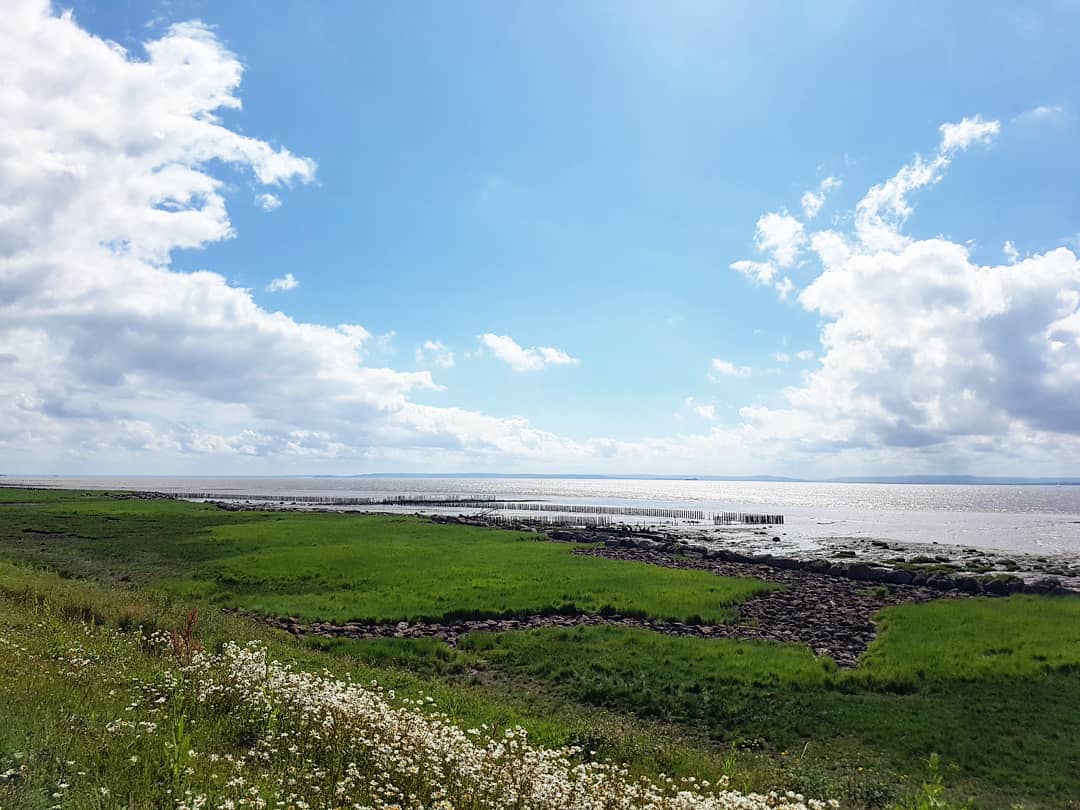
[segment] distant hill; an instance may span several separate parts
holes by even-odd
[[[988,477],[965,475],[912,475],[908,476],[850,477],[830,478],[827,483],[861,483],[900,484],[1007,485],[1080,485],[1080,478],[1042,478],[1020,477]]]

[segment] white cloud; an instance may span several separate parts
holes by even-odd
[[[968,247],[940,238],[914,240],[900,230],[911,209],[907,197],[911,191],[938,182],[956,152],[990,139],[999,132],[999,123],[976,118],[942,126],[939,152],[930,159],[917,158],[884,183],[873,187],[857,206],[851,235],[828,231],[811,234],[809,240],[824,270],[798,295],[803,307],[823,320],[820,366],[806,375],[804,385],[786,390],[786,408],[748,407],[741,410],[747,429],[804,448],[868,451],[958,453],[964,452],[1028,454],[1019,444],[1028,440],[1044,447],[1055,433],[1067,444],[1080,434],[1080,414],[1074,404],[1080,396],[1080,262],[1071,251],[1059,249],[1021,260],[1010,242],[1004,248],[1011,263],[986,267],[971,262]]]
[[[452,368],[455,364],[455,356],[453,351],[448,350],[441,341],[433,340],[428,340],[415,350],[415,359],[417,363],[430,363],[441,368]]]
[[[256,195],[255,200],[256,204],[263,210],[268,212],[278,209],[282,204],[282,200],[275,194],[264,192]]]
[[[777,271],[775,266],[767,262],[759,262],[748,260],[740,260],[731,264],[730,267],[738,272],[748,279],[757,284],[762,285],[768,284],[776,274]]]
[[[552,347],[539,346],[524,348],[510,337],[486,333],[479,336],[480,343],[496,357],[509,365],[515,371],[520,372],[540,370],[550,365],[579,365],[580,360]]]
[[[695,414],[699,417],[708,421],[712,421],[716,419],[715,405],[711,403],[697,403],[694,397],[687,397],[684,402],[687,409]]]
[[[795,356],[798,360],[805,361],[813,359],[815,353],[811,350],[802,350],[797,352]]]
[[[987,143],[1000,133],[1000,125],[998,121],[985,121],[978,115],[973,118],[965,118],[957,123],[945,123],[938,128],[942,135],[941,146],[941,152],[946,153],[958,150],[964,150],[976,143]]]
[[[0,226],[0,456],[9,470],[253,472],[308,469],[314,463],[356,468],[712,471],[898,469],[921,471],[970,460],[985,472],[1060,472],[1080,451],[1080,260],[1066,248],[1028,256],[1014,265],[976,266],[964,246],[941,238],[916,240],[902,232],[912,191],[934,184],[961,150],[995,135],[997,124],[976,119],[941,129],[941,146],[930,159],[917,158],[868,194],[856,209],[852,229],[812,232],[784,213],[763,216],[757,235],[765,260],[739,271],[764,284],[774,284],[781,268],[818,256],[822,267],[794,299],[822,323],[819,359],[779,407],[747,406],[737,427],[630,442],[604,437],[575,441],[535,427],[527,420],[415,403],[415,393],[439,390],[429,373],[368,366],[363,359],[380,340],[360,325],[314,325],[259,307],[251,293],[212,271],[178,272],[170,267],[171,252],[234,237],[225,197],[234,189],[215,173],[225,163],[278,194],[315,178],[315,162],[224,127],[220,111],[239,108],[240,62],[201,24],[179,24],[135,55],[87,34],[72,18],[56,16],[44,0],[26,0],[0,16],[3,87],[0,93]],[[506,336],[484,335],[485,350],[522,369],[579,362],[554,347],[523,348]],[[749,376],[751,368],[716,358],[711,373],[728,378]]]
[[[1019,253],[1011,240],[1006,240],[1003,246],[1003,252],[1009,264],[1015,264],[1019,258]]]
[[[841,265],[846,262],[851,252],[844,237],[839,233],[832,231],[818,231],[811,234],[809,239],[812,249],[824,267],[828,268]]]
[[[585,447],[533,428],[525,421],[412,403],[412,392],[438,389],[428,371],[404,372],[364,365],[363,357],[381,341],[359,325],[322,326],[259,308],[250,291],[234,287],[214,271],[174,272],[169,265],[172,250],[198,247],[234,236],[224,197],[233,188],[211,172],[226,163],[276,191],[315,179],[315,162],[226,128],[218,112],[239,107],[240,62],[200,23],[177,24],[146,46],[144,59],[93,36],[40,0],[20,3],[0,17],[0,50],[5,56],[0,108],[0,359],[0,446],[7,466],[18,468],[154,471],[190,464],[201,470],[240,469],[244,459],[358,461],[421,457],[431,467],[442,459],[488,461],[497,458],[578,457]],[[296,286],[291,272],[277,281],[276,290]],[[566,362],[565,355],[540,353],[545,362]]]
[[[945,169],[949,166],[956,152],[965,150],[973,144],[989,142],[1000,132],[1000,124],[996,121],[985,121],[979,116],[956,123],[942,124],[939,130],[942,135],[938,151],[930,160],[918,156],[910,163],[902,167],[892,178],[871,188],[858,203],[855,210],[855,236],[867,251],[896,251],[904,248],[911,240],[901,233],[901,228],[913,211],[907,197],[911,192],[939,182]]]
[[[732,377],[740,377],[749,376],[752,372],[751,367],[737,365],[729,361],[724,360],[720,358],[712,358],[711,365],[712,372],[716,375]]]
[[[281,277],[273,279],[265,288],[267,292],[291,291],[300,285],[299,280],[290,272]]]
[[[786,300],[790,294],[795,288],[795,285],[789,277],[785,276],[778,282],[774,286],[781,300]]]
[[[782,363],[788,363],[791,361],[791,357],[788,353],[784,352],[776,352],[771,355],[773,359],[777,362]]]
[[[805,218],[809,220],[817,216],[824,204],[827,194],[831,191],[841,186],[841,181],[834,177],[830,176],[823,179],[816,191],[808,190],[801,197],[801,204]]]
[[[804,228],[803,224],[789,214],[772,212],[759,217],[756,230],[756,246],[759,251],[772,255],[773,262],[782,269],[793,265],[805,241]]]
[[[1018,123],[1036,123],[1040,122],[1055,123],[1061,122],[1065,116],[1065,111],[1063,106],[1059,105],[1039,105],[1016,116],[1013,120]]]

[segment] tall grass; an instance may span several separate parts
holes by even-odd
[[[523,728],[456,727],[430,696],[404,697],[386,689],[304,671],[269,658],[265,645],[225,643],[217,654],[201,651],[196,612],[189,612],[178,630],[151,634],[72,617],[65,603],[65,585],[36,579],[37,599],[0,596],[0,708],[6,721],[0,732],[0,806],[8,808],[201,807],[546,808],[721,808],[796,810],[825,806],[800,797],[743,795],[699,779],[637,778],[628,766],[604,763],[579,748],[548,749],[532,744]]]

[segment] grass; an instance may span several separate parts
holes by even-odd
[[[1080,682],[1080,598],[1044,598],[1017,595],[1004,599],[944,600],[885,609],[878,618],[880,634],[858,668],[868,684],[878,684],[891,689],[904,689],[917,682],[981,682],[1031,678],[1060,674]]]
[[[731,622],[735,605],[771,586],[749,579],[715,577],[705,572],[663,569],[641,563],[592,558],[573,554],[576,545],[538,541],[534,534],[440,525],[412,518],[388,516],[347,517],[299,515],[267,523],[217,527],[203,544],[217,545],[225,555],[199,568],[190,592],[196,596],[273,615],[378,622],[503,617],[544,612],[595,612],[714,623]]]
[[[1002,807],[1036,798],[1050,806],[1067,806],[1068,797],[1080,797],[1080,687],[1080,599],[1013,598],[946,601],[892,608],[883,613],[883,632],[857,670],[846,672],[794,645],[671,637],[612,627],[589,627],[467,636],[462,647],[523,682],[540,682],[572,701],[684,723],[741,750],[771,750],[797,788],[810,789],[817,782],[827,793],[870,804],[894,800],[917,783],[925,757],[936,752],[951,765],[955,793],[974,800],[977,807]],[[877,777],[851,781],[851,763]]]
[[[936,801],[972,801],[976,807],[1079,808],[1080,780],[1080,599],[1025,596],[941,601],[887,609],[878,618],[881,633],[857,669],[845,672],[801,646],[676,637],[604,626],[468,635],[457,650],[430,639],[298,639],[208,607],[226,603],[300,615],[381,618],[475,612],[485,615],[548,608],[602,609],[730,617],[730,605],[757,585],[679,572],[571,555],[573,545],[538,542],[534,536],[428,524],[412,519],[222,511],[194,504],[110,499],[99,494],[48,493],[0,489],[0,558],[24,564],[0,563],[0,635],[24,648],[26,656],[0,655],[0,774],[33,759],[33,784],[0,780],[0,807],[49,807],[51,786],[72,777],[69,760],[88,773],[101,770],[131,795],[130,806],[158,806],[153,768],[138,768],[103,742],[99,726],[122,707],[115,691],[118,680],[161,678],[160,664],[141,647],[139,631],[179,625],[190,604],[201,605],[203,643],[260,639],[276,655],[307,669],[377,680],[405,697],[428,693],[462,727],[525,725],[542,745],[578,744],[648,775],[731,776],[739,789],[788,788],[839,798],[852,807],[936,807],[924,788],[930,754],[940,754],[940,766],[928,783]],[[187,728],[198,746],[231,750],[229,726]],[[60,678],[77,645],[97,663],[75,678]],[[63,806],[101,807],[67,797]]]
[[[436,524],[412,517],[278,513],[227,513],[208,506],[176,502],[152,502],[63,493],[30,506],[0,508],[0,554],[76,576],[135,581],[196,600],[273,615],[339,621],[385,622],[505,617],[538,613],[596,612],[710,623],[731,622],[736,604],[774,586],[751,579],[712,576],[706,572],[665,569],[640,563],[591,558],[573,554],[576,545],[538,540],[535,534]]]
[[[61,789],[65,808],[160,807],[168,802],[169,747],[113,736],[104,729],[110,720],[132,716],[127,707],[146,685],[163,682],[173,663],[148,647],[144,638],[154,630],[181,627],[186,609],[180,603],[129,588],[64,579],[55,574],[0,562],[0,718],[0,808],[46,808],[61,803],[52,794]],[[627,715],[573,704],[532,692],[509,692],[498,686],[428,677],[389,666],[391,660],[353,643],[331,644],[326,651],[244,619],[209,611],[198,622],[198,640],[209,651],[228,641],[264,643],[275,658],[290,661],[303,670],[328,673],[366,684],[374,679],[405,701],[431,696],[437,708],[462,728],[483,727],[494,733],[517,724],[528,729],[534,743],[548,746],[579,745],[601,757],[627,763],[633,773],[718,778],[725,770],[724,753],[672,724],[643,722]],[[237,756],[246,743],[228,717],[202,717],[186,726],[187,745],[198,750]],[[767,761],[747,768],[754,784],[771,785],[774,781]],[[107,799],[97,791],[103,785],[110,791]],[[422,646],[410,641],[398,647]],[[201,769],[195,780],[208,776]]]

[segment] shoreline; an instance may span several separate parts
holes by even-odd
[[[185,498],[179,493],[150,490],[102,490],[95,490],[115,498],[177,500],[210,504],[228,511],[273,511],[408,515],[428,520],[543,533],[573,532],[584,542],[626,541],[626,547],[650,549],[665,546],[677,551],[696,549],[732,562],[750,562],[783,569],[796,569],[871,582],[924,585],[940,590],[961,589],[968,593],[1080,593],[1080,553],[1035,553],[939,542],[913,542],[848,536],[806,538],[790,532],[788,526],[736,525],[718,526],[706,521],[649,522],[645,520],[599,526],[583,525],[578,518],[555,516],[538,519],[531,516],[508,514],[492,516],[479,509],[469,514],[452,507],[345,506],[315,503],[296,503],[288,495],[276,500],[253,500],[243,494],[227,500]],[[4,488],[47,491],[68,490],[61,486],[51,487],[0,481]]]
[[[786,530],[781,526],[713,526],[703,522],[618,524],[606,526],[581,526],[572,519],[535,521],[523,516],[500,516],[494,519],[481,514],[451,513],[452,509],[344,508],[327,505],[291,505],[284,497],[281,502],[247,503],[240,497],[232,501],[199,500],[227,510],[317,512],[406,515],[442,522],[542,533],[559,540],[552,533],[572,533],[584,542],[620,541],[633,548],[655,548],[648,543],[685,549],[699,546],[702,551],[725,556],[726,561],[758,563],[779,568],[798,569],[873,582],[924,585],[940,590],[959,589],[969,593],[1080,593],[1080,554],[1035,554],[939,543],[914,543],[850,537],[809,544],[785,542]],[[139,493],[145,496],[179,499],[169,493]],[[899,572],[889,580],[887,572]],[[901,572],[911,572],[911,580]]]

